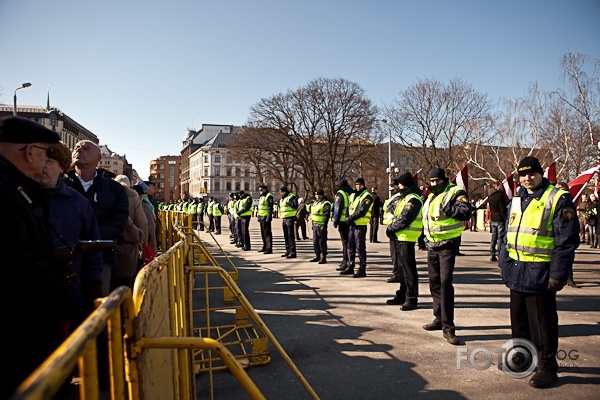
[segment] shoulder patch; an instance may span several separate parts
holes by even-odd
[[[365,205],[367,205],[367,206],[371,204],[371,200],[370,198],[366,198],[364,201]]]
[[[565,219],[570,220],[574,218],[575,214],[575,210],[569,207],[565,207],[562,212],[563,216]]]
[[[467,196],[461,196],[456,199],[459,201],[464,202],[468,202],[468,200]]]
[[[511,213],[509,219],[509,225],[513,225],[512,224],[514,221],[516,217],[516,213]]]

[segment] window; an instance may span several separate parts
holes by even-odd
[[[244,175],[245,177],[249,177],[250,175],[250,171],[249,169],[245,169],[244,171]]]
[[[159,187],[164,189],[165,185],[164,186],[164,182],[159,182]]]
[[[215,157],[214,161],[216,162],[214,163],[220,163],[221,161],[221,156],[218,154],[216,154]]]
[[[159,174],[159,179],[164,179],[165,177],[164,173],[160,173],[162,174]]]
[[[248,183],[247,181],[244,185],[244,190],[248,192],[249,191],[250,191],[249,181]]]
[[[235,187],[236,189],[234,190],[239,191],[241,188],[240,183],[238,182],[235,183]]]
[[[164,170],[165,168],[165,164],[159,164],[159,168],[160,170]]]
[[[209,161],[208,155],[205,155],[204,158],[204,163],[208,163]]]
[[[226,168],[226,176],[231,176],[231,168]]]
[[[231,182],[227,181],[229,182],[226,182],[226,189],[227,191],[231,191],[232,186]]]
[[[220,168],[216,167],[214,170],[214,175],[216,176],[220,176]]]
[[[215,189],[215,191],[220,191],[220,183],[219,181],[215,181],[214,185]]]

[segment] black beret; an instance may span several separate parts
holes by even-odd
[[[543,175],[544,172],[538,159],[534,157],[526,157],[521,160],[518,166],[517,170],[519,176],[522,176],[532,172],[536,172]]]
[[[320,195],[324,196],[324,190],[322,189],[318,189],[315,193],[316,195]]]
[[[363,186],[365,185],[365,181],[364,179],[359,177],[359,178],[356,179],[355,184],[359,184],[359,183],[363,185]]]
[[[283,192],[289,192],[288,188],[285,186],[281,186],[279,190]]]
[[[241,190],[237,193],[240,195],[245,195],[245,191],[243,190]]]
[[[267,186],[265,184],[261,184],[260,186],[259,184],[259,189],[267,189]]]
[[[60,138],[59,134],[46,128],[40,124],[32,120],[16,116],[11,116],[0,119],[0,142],[13,143],[34,143],[38,142],[43,143],[60,143]]]
[[[448,180],[448,178],[447,178],[444,170],[438,167],[434,167],[429,173],[429,179],[434,181],[438,179],[444,180]]]
[[[343,187],[348,186],[348,182],[347,179],[341,179],[340,182],[340,187]]]

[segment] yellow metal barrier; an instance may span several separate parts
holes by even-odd
[[[19,388],[11,400],[47,399],[55,396],[78,364],[80,379],[79,393],[81,399],[95,400],[100,398],[96,344],[97,338],[106,332],[108,339],[108,362],[110,370],[110,395],[112,399],[151,400],[196,398],[196,374],[209,373],[209,393],[214,397],[213,373],[217,370],[228,369],[251,399],[263,399],[263,395],[245,372],[245,367],[267,364],[270,360],[269,341],[273,344],[314,400],[318,397],[237,286],[238,269],[219,246],[232,268],[231,272],[223,269],[191,227],[191,217],[185,213],[161,212],[161,247],[167,249],[139,272],[132,292],[129,288],[120,287],[98,302],[98,307],[76,330]]]

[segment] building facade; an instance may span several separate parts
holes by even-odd
[[[154,196],[158,201],[163,202],[176,201],[181,199],[180,182],[181,173],[182,157],[173,155],[174,156],[162,156],[150,162],[150,180],[156,184],[156,191]]]

